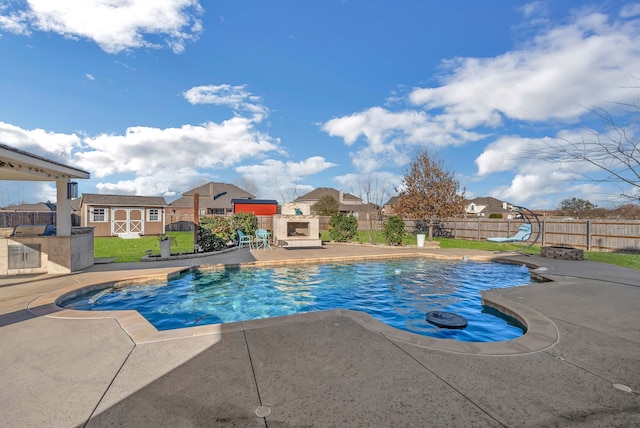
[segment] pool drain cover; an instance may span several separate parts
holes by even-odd
[[[437,327],[453,329],[464,329],[467,325],[467,319],[460,315],[453,313],[449,312],[435,311],[431,311],[426,313],[426,321],[437,326]]]
[[[271,411],[270,407],[266,406],[259,406],[255,411],[256,416],[261,417],[265,417],[269,415],[270,415]]]

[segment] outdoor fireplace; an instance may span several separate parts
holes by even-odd
[[[286,247],[317,247],[322,245],[319,233],[319,217],[308,215],[274,215],[273,235],[276,245]]]
[[[287,236],[289,237],[300,236],[304,236],[309,237],[309,222],[303,222],[293,221],[291,222],[287,222]]]

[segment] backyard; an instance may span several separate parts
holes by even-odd
[[[160,255],[159,239],[155,236],[144,236],[139,239],[122,239],[114,237],[95,237],[94,254],[95,258],[115,258],[114,262],[139,262],[151,249],[151,254]],[[462,248],[492,251],[521,251],[532,254],[539,254],[540,250],[539,245],[526,248],[521,244],[502,244],[485,241],[478,241],[447,238],[433,238],[440,243],[440,248]],[[623,253],[607,252],[585,251],[584,256],[586,260],[597,261],[634,269],[640,270],[640,255]],[[166,232],[173,240],[172,253],[189,253],[193,251],[193,232]],[[370,243],[369,232],[360,231],[354,242],[359,243]],[[403,241],[403,245],[416,245],[416,235],[407,235]],[[375,244],[381,245],[385,243],[384,238],[381,232],[374,233]],[[324,242],[329,241],[328,232],[322,232],[321,237]]]

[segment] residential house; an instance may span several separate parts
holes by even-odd
[[[515,217],[512,205],[507,202],[501,201],[492,197],[479,197],[468,201],[467,201],[465,209],[466,215],[471,216],[483,217],[488,218],[492,216],[501,216],[501,218],[509,219]]]
[[[80,210],[82,226],[94,228],[94,236],[98,237],[111,236],[154,235],[165,233],[164,221],[166,204],[164,197],[92,194],[83,194],[81,199]]]
[[[399,196],[392,196],[383,206],[382,213],[384,217],[388,217],[397,215],[397,209],[399,202]]]
[[[325,196],[332,196],[339,204],[339,212],[353,214],[359,216],[360,212],[366,211],[366,207],[363,203],[362,199],[349,193],[344,193],[343,191],[330,188],[317,188],[312,191],[300,197],[296,198],[293,202],[296,203],[303,203],[312,206]]]
[[[235,199],[255,199],[254,195],[232,184],[222,183],[210,182],[208,183],[183,193],[181,197],[171,202],[168,208],[168,214],[177,218],[185,215],[193,217],[194,203],[195,195],[198,194],[198,199],[199,215],[232,215],[234,212],[234,205],[232,201]]]

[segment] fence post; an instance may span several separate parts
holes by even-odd
[[[477,232],[477,240],[481,240],[480,239],[481,223],[480,218],[481,217],[478,217]]]
[[[591,220],[587,220],[586,223],[586,248],[589,252],[591,249]]]

